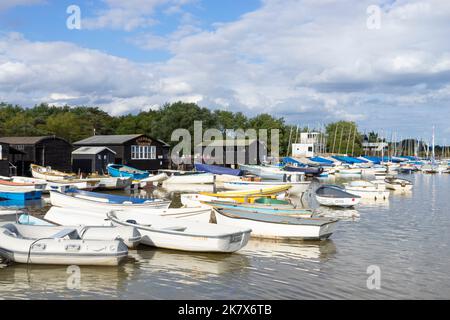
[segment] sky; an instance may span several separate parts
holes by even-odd
[[[386,136],[431,138],[432,125],[436,127],[436,143],[450,143],[450,0],[236,0],[225,1],[205,0],[0,0],[0,101],[31,107],[39,103],[97,106],[113,115],[117,115],[158,108],[165,103],[179,101],[193,102],[208,108],[243,112],[250,116],[264,112],[285,119],[287,123],[315,127],[337,120],[356,121],[362,131],[377,130]],[[73,28],[78,20],[74,19],[73,5],[80,10],[79,28]]]

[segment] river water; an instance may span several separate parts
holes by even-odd
[[[245,248],[234,254],[195,254],[143,247],[130,251],[129,259],[118,267],[81,267],[79,281],[74,282],[67,267],[12,265],[0,265],[0,299],[446,299],[450,298],[450,212],[449,207],[450,175],[430,175],[417,174],[406,176],[416,184],[411,194],[392,193],[388,201],[363,202],[353,210],[339,211],[320,209],[330,215],[349,216],[340,222],[336,231],[329,240],[317,242],[282,242],[251,240]],[[373,270],[379,271],[379,288],[373,288],[374,278]],[[307,195],[304,202],[311,207],[316,207],[313,198]],[[40,209],[32,208],[30,212],[39,213],[47,211],[45,207]],[[163,189],[154,193],[164,193]]]

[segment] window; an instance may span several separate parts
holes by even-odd
[[[132,159],[141,160],[156,159],[156,146],[142,146],[135,145],[131,146],[131,157]]]
[[[313,152],[313,147],[309,146],[308,149],[309,152]]]

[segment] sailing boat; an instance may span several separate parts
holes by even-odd
[[[440,164],[436,162],[435,155],[435,128],[433,125],[432,136],[432,142],[431,159],[430,164],[425,164],[427,165],[422,166],[422,172],[424,173],[428,173],[432,174],[437,173],[442,173],[447,170],[447,166],[440,165]]]

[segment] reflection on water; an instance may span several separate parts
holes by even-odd
[[[448,211],[448,195],[450,191],[450,175],[417,175],[408,176],[415,184],[413,191],[408,193],[391,192],[390,198],[385,201],[364,201],[354,208],[337,210],[316,205],[313,194],[306,194],[299,206],[312,207],[318,214],[342,219],[330,240],[314,242],[287,242],[251,240],[246,247],[234,254],[203,254],[180,252],[143,247],[130,251],[130,259],[119,267],[82,267],[80,289],[67,289],[68,270],[64,267],[11,265],[7,266],[0,264],[0,298],[32,298],[169,299],[318,299],[399,299],[440,299],[450,297],[450,254],[450,215]],[[381,268],[381,289],[372,291],[366,288],[367,268],[372,264]],[[157,188],[148,192],[140,191],[138,196],[178,197],[180,191]],[[315,181],[312,188],[316,187],[319,182]]]

